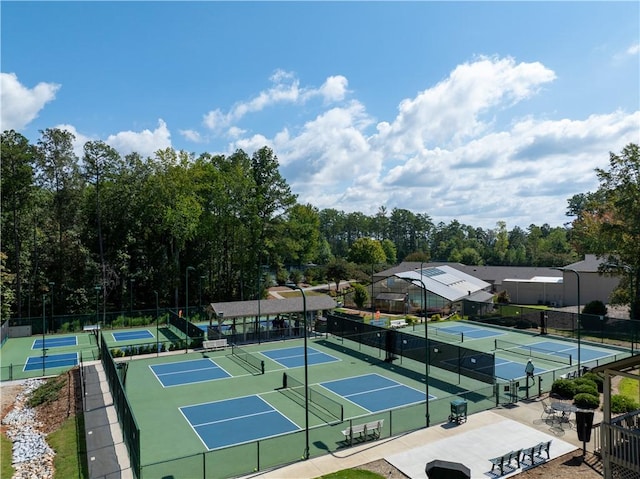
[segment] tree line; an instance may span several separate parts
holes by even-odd
[[[2,185],[1,246],[2,316],[40,316],[44,304],[57,315],[95,311],[98,301],[106,311],[155,307],[155,297],[161,306],[184,306],[188,289],[190,306],[201,302],[255,299],[271,281],[299,280],[304,275],[308,281],[326,282],[344,274],[367,277],[373,267],[378,270],[401,261],[449,261],[479,265],[562,266],[577,260],[582,251],[571,227],[529,226],[526,230],[498,221],[495,229],[485,229],[454,222],[434,224],[428,214],[381,206],[374,216],[300,204],[279,171],[278,157],[266,146],[251,154],[239,150],[229,155],[197,154],[166,148],[147,158],[135,153],[123,155],[102,141],[86,141],[81,157],[74,153],[74,135],[62,129],[45,129],[35,145],[14,130],[2,132]],[[587,197],[570,201],[570,214],[579,215]]]

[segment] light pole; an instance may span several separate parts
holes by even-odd
[[[307,340],[307,315],[306,296],[304,290],[298,285],[292,283],[288,283],[285,285],[291,289],[296,289],[301,292],[303,300],[303,307],[304,347],[304,386],[305,408],[305,442],[304,459],[308,459],[310,454],[309,447],[309,416],[308,393],[308,363]]]
[[[96,326],[99,330],[99,323],[100,325],[99,318],[99,294],[101,289],[101,285],[96,285],[95,284],[94,289],[96,293]]]
[[[54,296],[53,289],[54,291],[55,282],[50,281],[49,284],[50,288],[51,302],[51,326],[50,330],[53,329],[54,323]]]
[[[189,275],[189,271],[195,271],[195,268],[189,265],[186,269],[186,275],[185,279],[186,289],[186,299],[185,322],[185,355],[188,351],[188,324],[189,318],[188,320],[189,314],[189,284],[188,279]]]
[[[130,295],[130,317],[134,316],[133,315],[132,313],[133,311],[133,283],[135,282],[135,278],[130,278],[130,285],[129,289]]]
[[[572,272],[576,275],[577,283],[577,340],[578,348],[577,365],[578,375],[581,376],[581,333],[580,310],[580,277],[579,273],[575,269],[564,267],[555,267],[550,269],[558,270],[563,272],[568,271]]]
[[[429,357],[428,334],[428,325],[425,316],[425,341],[424,345],[425,349],[425,379],[426,409],[425,413],[426,421],[426,427],[430,426],[429,397]],[[426,286],[422,279],[418,278],[406,277],[398,276],[398,278],[407,281],[414,285],[414,281],[418,281],[421,285],[422,293],[425,302],[426,304]]]
[[[159,354],[159,305],[158,294],[157,290],[154,290],[156,307],[156,351],[157,357]]]
[[[45,341],[45,332],[46,302],[46,294],[43,294],[42,297],[42,375],[45,376],[45,358],[46,354]]]
[[[206,278],[205,277],[204,275],[200,275],[199,280],[199,304],[198,302],[199,308],[202,308],[202,280]]]

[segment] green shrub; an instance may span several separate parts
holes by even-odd
[[[585,393],[575,394],[574,400],[574,404],[579,408],[584,409],[597,409],[600,405],[600,400],[599,396],[595,396],[591,394]]]
[[[581,384],[576,383],[576,387],[575,392],[576,396],[578,394],[585,393],[590,394],[594,396],[599,396],[599,393],[595,384],[591,382],[587,383],[586,382]]]
[[[59,392],[65,384],[64,377],[60,377],[51,379],[33,391],[27,402],[27,405],[32,408],[52,401],[58,398]]]
[[[598,300],[593,300],[585,305],[582,311],[583,314],[588,314],[600,316],[607,316],[607,307],[602,301]]]
[[[604,380],[601,376],[595,373],[591,372],[586,372],[582,377],[582,379],[587,379],[592,381],[596,384],[598,392],[602,393],[603,391]]]
[[[442,319],[440,315],[441,314],[435,314],[430,317],[431,322],[432,321],[440,321]]]
[[[640,409],[640,404],[637,403],[632,399],[626,396],[616,394],[611,396],[611,412],[616,414],[623,413],[631,412]]]
[[[577,386],[587,385],[592,388],[596,389],[597,392],[598,388],[598,387],[596,382],[589,378],[585,378],[584,376],[574,379],[573,381]]]
[[[552,385],[551,392],[563,398],[567,399],[571,399],[575,396],[576,386],[575,382],[571,380],[567,379],[559,379],[554,381]]]

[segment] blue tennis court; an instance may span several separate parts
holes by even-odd
[[[294,347],[284,348],[262,352],[263,355],[287,368],[294,368],[304,366],[304,347]],[[333,356],[310,347],[307,347],[307,357],[308,365],[313,365],[339,361],[339,359]]]
[[[464,340],[471,339],[482,339],[497,336],[503,335],[505,333],[497,331],[466,325],[455,325],[453,326],[446,326],[438,327],[439,330],[446,333],[459,334],[463,334]]]
[[[550,341],[542,341],[523,346],[524,350],[528,347],[533,347],[537,350],[548,352],[550,354],[564,357],[571,355],[574,362],[577,361],[578,355],[578,349],[577,344],[571,343],[561,343]],[[581,362],[590,361],[610,356],[616,353],[598,349],[583,345],[580,346],[580,354]]]
[[[78,365],[78,353],[67,353],[50,355],[42,356],[29,356],[23,370],[24,371],[28,371],[42,369],[42,368],[71,367]]]
[[[321,386],[371,412],[378,412],[425,401],[426,393],[373,373],[370,374],[321,383]],[[436,399],[434,395],[429,395],[429,400]]]
[[[525,377],[525,368],[526,364],[513,361],[496,356],[495,359],[495,376],[502,379],[510,380]],[[547,370],[539,367],[534,364],[534,374],[537,375],[546,372]]]
[[[300,428],[257,395],[230,399],[183,407],[179,409],[206,447],[210,450],[222,448],[232,445],[252,442],[287,433],[298,431]]]
[[[138,340],[155,339],[155,336],[148,330],[139,330],[137,331],[115,332],[112,335],[115,342],[123,341]]]
[[[70,336],[68,337],[59,337],[39,339],[34,340],[34,342],[31,348],[32,350],[39,349],[49,348],[64,347],[68,347],[77,346],[77,336]]]
[[[201,359],[151,365],[149,366],[158,380],[164,387],[168,387],[209,381],[231,377],[232,376],[212,360],[208,358]]]

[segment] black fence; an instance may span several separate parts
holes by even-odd
[[[187,347],[197,348],[202,346],[203,341],[205,337],[205,332],[197,326],[192,323],[185,318],[180,317],[178,313],[172,310],[169,310],[169,324],[188,337],[188,342]]]
[[[597,342],[629,348],[632,352],[637,349],[640,341],[640,320],[625,319],[581,313],[579,324],[577,310],[573,312],[517,306],[505,304],[496,304],[492,312],[484,315],[473,315],[468,318],[475,321],[523,330],[532,330],[544,334],[552,334],[572,338],[580,336],[593,342]]]
[[[425,364],[442,369],[492,385],[495,381],[495,358],[493,354],[482,352],[457,345],[429,339],[402,331],[395,330],[369,324],[353,319],[341,314],[328,314],[327,319],[327,333],[384,351],[386,361],[392,362],[397,358],[405,357]]]
[[[125,374],[126,363],[116,364],[110,353],[106,342],[100,333],[100,340],[101,360],[113,400],[120,425],[122,429],[124,442],[128,450],[133,473],[136,478],[140,478],[140,431],[133,414],[131,407],[127,398],[123,381]]]

